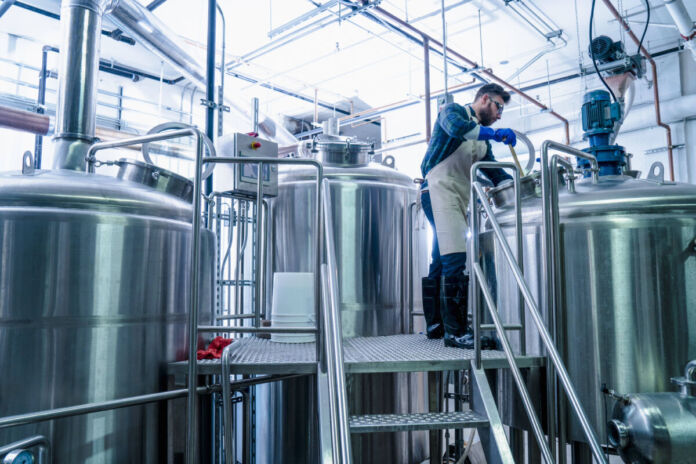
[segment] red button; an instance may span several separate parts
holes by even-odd
[[[256,141],[251,143],[251,148],[255,150],[261,147],[261,143]]]

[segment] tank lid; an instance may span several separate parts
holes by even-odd
[[[152,164],[130,159],[122,158],[115,162],[119,169],[116,178],[138,183],[176,197],[180,198],[189,202],[193,202],[193,182],[190,180],[171,171],[156,166]]]
[[[322,134],[309,143],[309,147],[312,152],[318,153],[317,158],[326,165],[341,166],[366,166],[369,162],[373,144],[354,138],[343,136]]]

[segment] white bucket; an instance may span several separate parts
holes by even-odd
[[[307,273],[275,272],[273,278],[272,308],[271,317],[271,327],[281,328],[286,327],[316,327],[314,301],[314,273]],[[291,343],[300,343],[313,342],[315,338],[314,334],[299,333],[297,334],[271,334],[271,340],[276,342]]]

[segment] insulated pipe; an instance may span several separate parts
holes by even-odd
[[[207,87],[206,74],[197,61],[186,52],[176,39],[177,35],[169,29],[146,8],[135,0],[113,0],[115,4],[109,18],[115,21],[120,28],[126,31],[152,52],[166,61],[190,80],[201,90],[205,91]],[[267,117],[260,122],[261,135],[274,139],[281,145],[289,145],[297,143],[297,139],[278,122]],[[225,104],[229,106],[247,121],[252,121],[249,113],[228,99],[224,99]]]
[[[655,117],[657,125],[664,128],[666,132],[670,176],[670,180],[674,181],[675,177],[674,173],[673,146],[671,132],[671,128],[662,121],[661,114],[657,69],[655,61],[647,50],[633,32],[628,24],[614,7],[610,0],[603,0],[603,2],[615,18],[620,23],[636,45],[640,46],[640,50],[649,62],[651,66],[653,85],[655,112]]]
[[[476,73],[485,76],[503,86],[540,108],[542,111],[547,112],[558,119],[564,124],[566,143],[569,143],[570,139],[569,124],[568,120],[519,89],[494,74],[489,70],[476,70]],[[384,17],[389,19],[419,35],[424,39],[428,39],[429,42],[443,49],[443,44],[424,32],[399,18],[378,6],[373,8],[373,10]],[[446,51],[472,68],[479,68],[478,64],[448,47],[446,47]]]
[[[47,115],[15,109],[10,107],[0,106],[0,127],[28,132],[39,135],[48,135],[52,132],[53,128],[50,117]]]
[[[696,42],[693,40],[696,36],[696,28],[682,0],[667,0],[664,4],[670,14],[682,37],[685,41],[686,47],[690,49],[695,60],[696,58]]]
[[[96,105],[102,17],[113,6],[113,0],[63,0],[61,6],[61,36],[58,96],[56,112],[55,149],[54,168],[58,169],[85,170],[85,156],[94,139],[96,124]]]

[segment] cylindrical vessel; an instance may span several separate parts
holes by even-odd
[[[559,196],[560,238],[560,277],[557,343],[580,399],[600,440],[606,442],[607,412],[601,386],[617,391],[637,393],[670,391],[669,379],[680,374],[684,363],[696,356],[696,300],[694,292],[696,279],[696,186],[640,180],[624,176],[605,176],[595,186],[588,180],[576,182],[576,193],[569,193],[563,186]],[[524,253],[524,274],[549,327],[553,331],[544,302],[545,282],[540,192],[533,190],[523,201]],[[481,233],[484,263],[490,284],[495,288],[499,309],[508,323],[518,323],[517,307],[518,295],[517,286],[499,247],[494,242],[491,230]],[[514,386],[503,390],[503,409],[506,422],[517,425],[524,424],[524,411],[515,410]],[[513,250],[515,246],[512,206],[502,204],[497,213]],[[542,354],[541,342],[528,316],[527,354]],[[574,413],[568,410],[569,440],[586,441]]]
[[[337,260],[343,337],[389,335],[402,333],[406,330],[409,292],[406,285],[408,222],[408,209],[416,197],[416,186],[409,177],[390,168],[368,162],[369,145],[326,136],[316,144],[317,157],[324,163],[324,175],[331,182],[330,197]],[[269,250],[269,269],[278,272],[313,272],[313,244],[316,237],[312,222],[315,204],[315,170],[301,168],[280,171],[278,195],[271,204],[271,246]],[[318,463],[318,434],[315,404],[317,395],[311,380],[302,379],[284,382],[271,389],[270,407],[259,423],[259,434],[265,434],[273,449],[259,450],[259,463]],[[350,414],[407,412],[410,403],[413,411],[425,411],[424,379],[420,375],[396,374],[348,375],[347,382]],[[393,463],[421,462],[425,454],[426,433],[413,433],[410,446],[407,433],[359,435],[352,435],[354,463],[388,462]],[[258,400],[257,408],[265,401]]]
[[[674,393],[653,393],[647,394],[628,395],[623,401],[618,401],[614,407],[608,433],[610,444],[618,450],[625,463],[673,464],[693,462],[696,454],[696,397]]]
[[[0,322],[0,417],[164,391],[166,387],[166,363],[187,358],[187,320],[191,271],[192,219],[191,203],[148,187],[110,177],[69,171],[37,171],[32,176],[6,172],[0,176]],[[164,402],[54,420],[0,430],[0,445],[40,433],[50,438],[55,464],[91,463],[164,462],[166,427]],[[201,323],[211,323],[214,243],[211,231],[202,231]]]

